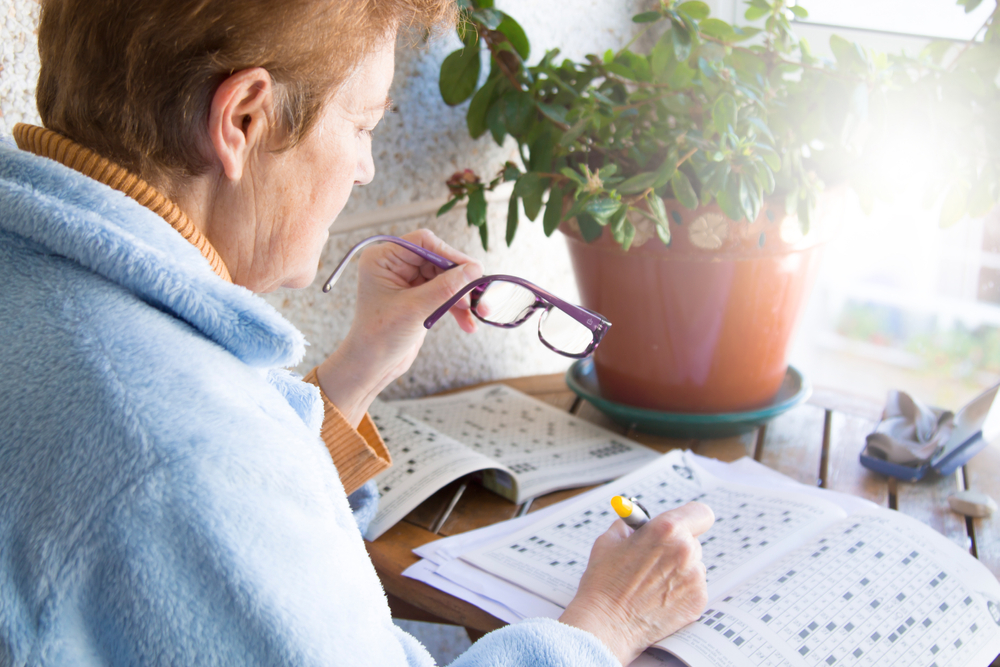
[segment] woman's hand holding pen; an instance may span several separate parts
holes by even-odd
[[[714,516],[710,508],[700,503],[693,502],[659,515],[635,532],[619,519],[595,543],[577,593],[560,618],[561,622],[586,630],[600,638],[615,654],[626,666],[649,646],[698,618],[707,603],[706,569],[701,559],[701,546],[696,537],[709,529],[714,522]]]

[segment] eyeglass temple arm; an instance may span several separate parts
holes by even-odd
[[[528,281],[518,277],[498,274],[496,275],[484,276],[471,282],[441,306],[424,321],[425,328],[429,329],[462,298],[465,294],[479,286],[495,280],[501,280],[519,285],[527,289],[544,301],[560,309],[574,319],[592,331],[597,331],[610,327],[610,322],[598,314],[565,301]]]
[[[386,242],[394,243],[409,250],[438,267],[445,270],[454,268],[459,265],[435,253],[413,243],[392,235],[376,235],[363,240],[354,246],[341,261],[322,287],[324,293],[329,292],[342,275],[351,259],[364,248],[375,243]]]
[[[482,276],[466,285],[435,311],[424,321],[423,326],[428,330],[455,305],[460,300],[468,293],[481,285],[492,281],[497,276]]]

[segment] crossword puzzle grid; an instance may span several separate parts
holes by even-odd
[[[441,438],[438,434],[391,407],[374,406],[371,415],[393,459],[393,466],[376,478],[380,496],[384,497],[398,487],[407,478],[422,473],[433,464],[452,455],[456,451],[462,451],[464,448],[450,440]]]
[[[929,666],[964,665],[987,640],[993,621],[983,615],[964,588],[920,551],[920,546],[887,529],[877,518],[866,518],[844,525],[836,537],[822,538],[783,559],[779,565],[738,588],[715,609],[707,609],[698,622],[730,642],[756,666],[790,665],[765,637],[727,610],[731,605],[763,623],[790,646],[805,664],[818,667],[830,665],[873,666]]]
[[[720,488],[705,492],[694,479],[691,469],[673,463],[629,487],[620,494],[637,498],[654,515],[695,499],[708,504],[716,515],[716,524],[700,538],[709,582],[721,578],[770,545],[806,525],[817,516],[818,510],[781,499],[757,498],[741,492]],[[602,499],[571,515],[534,529],[535,534],[519,536],[482,554],[482,560],[499,562],[519,571],[518,580],[526,576],[547,583],[571,598],[586,567],[593,543],[610,525],[616,517],[607,499]],[[476,554],[469,559],[480,563]],[[482,564],[489,570],[491,562]],[[552,600],[561,604],[569,600]]]
[[[549,409],[535,400],[518,394],[507,387],[497,386],[474,396],[461,396],[401,404],[401,409],[412,416],[487,456],[508,466],[517,474],[527,473],[555,463],[563,468],[587,464],[637,451],[634,447],[566,413]],[[580,446],[587,440],[595,440],[592,447]]]

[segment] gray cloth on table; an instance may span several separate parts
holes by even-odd
[[[953,428],[954,414],[949,411],[935,411],[919,402],[906,393],[894,390],[889,392],[882,419],[873,433],[867,435],[867,447],[870,453],[891,462],[906,465],[919,465],[928,461],[948,442]]]

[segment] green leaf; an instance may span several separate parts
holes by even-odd
[[[669,228],[660,227],[658,224],[655,228],[658,236],[663,244],[668,247],[671,243],[671,233]]]
[[[522,60],[528,60],[530,53],[530,43],[523,28],[509,15],[503,13],[503,19],[496,29],[506,37]]]
[[[521,91],[512,90],[503,94],[500,99],[501,114],[508,132],[513,136],[521,135],[526,132],[535,109],[534,101],[530,95]]]
[[[756,217],[752,198],[750,193],[751,185],[744,176],[742,174],[734,176],[738,180],[739,194],[739,204],[743,215],[740,217],[745,217],[748,223],[753,223]]]
[[[563,205],[564,198],[568,193],[568,188],[562,185],[556,185],[550,191],[543,219],[543,230],[546,236],[550,236],[558,227],[562,219]]]
[[[478,227],[479,232],[482,246],[484,250],[489,250],[488,244],[489,238],[488,229],[488,225],[484,224]]]
[[[487,130],[486,115],[495,100],[495,92],[500,79],[496,77],[487,81],[485,85],[476,92],[470,103],[466,118],[469,133],[472,138],[480,138]]]
[[[632,177],[619,184],[616,188],[621,194],[633,194],[641,192],[653,186],[657,179],[657,174],[654,172],[643,172]]]
[[[710,14],[710,8],[706,3],[696,0],[691,0],[677,6],[676,10],[696,20],[706,19]]]
[[[573,169],[569,167],[564,167],[560,169],[560,173],[573,181],[578,185],[583,186],[586,182],[580,173]]]
[[[504,13],[494,9],[479,9],[470,13],[469,17],[473,20],[481,24],[489,30],[497,30],[503,19]]]
[[[733,26],[733,37],[730,41],[744,41],[753,37],[763,31],[759,28],[744,26]]]
[[[745,11],[744,18],[749,21],[755,21],[771,13],[770,8],[764,8],[755,6],[751,6]]]
[[[517,197],[512,196],[509,201],[508,210],[506,232],[505,238],[507,246],[510,247],[517,230],[519,219],[518,201]]]
[[[672,40],[672,30],[668,28],[660,37],[651,51],[651,68],[653,76],[657,78],[661,76],[667,71],[668,67],[674,60],[674,50]]]
[[[776,185],[776,182],[771,168],[766,164],[759,167],[758,172],[761,176],[762,180],[762,189],[767,194],[773,193]]]
[[[775,171],[779,171],[781,166],[781,160],[777,153],[769,146],[765,144],[759,143],[755,146],[755,149],[770,168]]]
[[[958,179],[953,182],[944,199],[940,215],[939,223],[942,228],[946,228],[953,225],[966,215],[967,211],[970,188],[969,184],[962,179]]]
[[[706,18],[700,22],[699,27],[700,31],[704,34],[721,40],[725,40],[735,35],[733,28],[729,23],[715,18]]]
[[[725,134],[737,125],[737,107],[735,99],[730,95],[726,93],[721,95],[714,104],[712,110],[712,122],[717,132],[721,135]]]
[[[630,221],[626,220],[623,226],[622,240],[620,242],[622,249],[627,252],[633,243],[636,233],[636,229]]]
[[[548,179],[544,179],[534,172],[527,172],[520,176],[514,186],[514,197],[521,197],[526,216],[531,220],[535,220],[542,206],[542,198],[548,183]]]
[[[477,25],[463,17],[456,26],[456,32],[459,39],[465,48],[477,48],[479,43],[479,34]]]
[[[966,15],[967,14],[972,12],[981,4],[982,0],[958,0],[958,6],[964,6]]]
[[[773,141],[773,135],[768,125],[760,118],[753,116],[749,116],[744,119],[755,129]]]
[[[577,217],[577,222],[582,236],[586,242],[590,243],[600,237],[603,231],[603,227],[596,222],[591,216],[585,213],[580,213]]]
[[[697,208],[698,204],[698,198],[687,176],[681,170],[676,170],[673,175],[670,182],[676,198],[684,208],[691,209]]]
[[[808,18],[809,14],[807,10],[804,7],[797,5],[789,7],[789,8],[795,16],[795,17],[799,19],[803,19]]]
[[[867,64],[865,56],[860,46],[837,35],[831,35],[829,42],[831,50],[836,58],[838,64],[849,71],[861,73],[867,71]]]
[[[659,189],[665,186],[673,176],[676,170],[676,164],[677,156],[671,152],[661,165],[655,172],[656,178],[652,186],[655,189]]]
[[[585,116],[580,119],[568,130],[564,134],[561,138],[559,144],[564,147],[568,147],[572,145],[587,128],[590,121],[590,116]]]
[[[678,62],[666,82],[671,89],[684,91],[692,82],[695,76],[695,70],[690,67],[684,62]]]
[[[624,241],[624,231],[625,219],[627,211],[627,206],[622,205],[612,217],[608,225],[607,226],[611,231],[613,239],[621,245]]]
[[[604,225],[608,224],[620,206],[620,202],[612,199],[604,198],[596,198],[587,203],[585,208],[585,212],[594,218],[597,224]]]
[[[613,233],[619,234],[624,224],[629,209],[628,205],[622,203],[615,212],[609,223],[609,227],[611,227]]]
[[[623,64],[615,62],[610,62],[605,65],[605,68],[610,72],[630,81],[637,81],[639,80],[634,72]]]
[[[651,81],[651,70],[649,61],[646,57],[638,55],[629,51],[624,51],[616,60],[616,64],[621,64],[625,66],[630,73],[627,78],[636,81]]]
[[[635,23],[649,23],[658,21],[663,18],[659,12],[651,11],[649,12],[643,12],[632,17],[632,21]]]
[[[456,204],[465,197],[460,196],[452,199],[439,208],[436,215],[439,217],[445,214],[453,208],[454,208]]]
[[[554,140],[552,131],[546,130],[539,135],[530,145],[530,161],[529,159],[530,170],[536,172],[551,172],[553,161]]]
[[[650,211],[657,226],[662,227],[669,230],[669,222],[664,202],[661,197],[651,192],[646,198]]]
[[[691,36],[688,32],[686,27],[675,22],[671,30],[675,57],[678,62],[685,62],[690,57],[691,49]]]
[[[480,54],[478,48],[468,47],[449,54],[442,63],[440,72],[439,87],[443,99],[449,106],[455,106],[467,100],[474,92],[477,84],[480,70]]]
[[[953,42],[944,40],[935,40],[930,43],[921,50],[921,56],[927,58],[932,62],[939,65],[948,51],[956,45]]]
[[[716,199],[720,207],[725,215],[732,220],[737,221],[741,219],[743,215],[739,202],[739,184],[735,174],[729,174],[722,190],[717,193]]]
[[[478,227],[485,226],[486,222],[487,208],[484,191],[482,188],[477,188],[470,191],[468,195],[467,217],[467,221],[469,225]]]
[[[497,145],[502,145],[507,134],[507,130],[503,119],[502,110],[502,105],[499,103],[494,103],[487,112],[486,117],[486,123],[489,130]]]
[[[563,107],[543,102],[535,102],[538,108],[544,116],[560,124],[565,125],[569,124],[566,117],[567,110]]]

